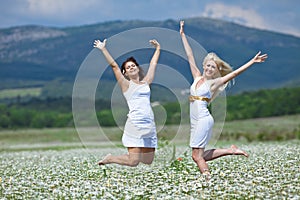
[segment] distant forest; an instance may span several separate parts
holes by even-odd
[[[70,127],[74,126],[72,111],[72,101],[71,97],[61,97],[57,98],[48,98],[44,99],[34,98],[23,103],[22,99],[17,99],[13,102],[8,104],[0,104],[0,129],[7,129],[30,128]],[[226,120],[228,121],[233,120],[255,118],[287,115],[300,114],[300,87],[295,88],[285,88],[262,90],[251,92],[245,92],[237,95],[227,96],[227,107]],[[111,105],[110,101],[100,99],[95,102],[96,113],[101,126],[116,126],[111,109]],[[166,124],[173,124],[180,123],[180,116],[181,110],[178,102],[167,102],[162,104],[167,113],[167,117]]]

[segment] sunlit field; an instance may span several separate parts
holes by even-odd
[[[0,169],[0,199],[300,199],[300,139],[270,141],[248,141],[244,139],[229,141],[223,138],[232,138],[228,135],[239,128],[234,123],[242,124],[240,132],[259,130],[264,130],[268,126],[273,128],[269,134],[278,133],[274,129],[288,132],[280,122],[287,124],[291,131],[296,130],[300,122],[290,123],[295,120],[295,116],[283,119],[265,119],[264,124],[258,120],[243,121],[230,123],[224,129],[224,136],[213,147],[227,148],[234,143],[250,154],[249,158],[238,156],[228,156],[209,162],[212,176],[210,180],[206,181],[191,158],[191,151],[186,144],[171,145],[165,140],[160,140],[154,163],[150,166],[142,164],[134,168],[116,165],[97,166],[97,162],[108,153],[117,154],[126,153],[126,149],[121,146],[120,139],[121,130],[114,128],[107,128],[114,143],[100,143],[95,140],[96,136],[89,138],[88,146],[83,145],[73,128],[62,129],[4,130],[0,131],[1,146],[0,151],[1,162]],[[167,130],[172,131],[172,127],[166,127]],[[279,123],[281,129],[275,128]],[[168,131],[163,133],[168,136]]]
[[[41,93],[42,88],[37,87],[35,88],[28,88],[12,89],[8,89],[0,90],[0,99],[5,98],[12,98],[16,97],[33,96],[39,96]]]
[[[164,159],[164,155],[168,150],[159,151],[153,165],[149,166],[141,164],[135,168],[114,165],[98,166],[97,161],[108,153],[120,153],[118,149],[108,148],[91,149],[87,150],[81,149],[33,151],[1,152],[0,181],[1,185],[0,192],[1,199],[175,199],[214,199],[218,198],[231,199],[300,199],[300,145],[299,141],[291,141],[287,142],[255,143],[240,146],[250,153],[250,157],[231,156],[222,158],[209,163],[211,169],[212,177],[210,181],[206,182],[191,159],[189,149],[182,155],[180,160],[172,160]]]

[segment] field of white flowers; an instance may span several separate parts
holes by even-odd
[[[107,148],[56,150],[39,150],[5,151],[0,152],[1,159],[0,176],[0,199],[296,199],[300,199],[300,145],[299,141],[259,143],[252,143],[240,146],[250,154],[249,158],[238,156],[228,156],[209,162],[212,175],[211,181],[206,182],[191,159],[189,149],[181,155],[179,160],[169,161],[163,157],[168,151],[158,151],[155,162],[150,166],[141,164],[135,168],[114,165],[98,166],[96,162],[108,153],[120,153],[119,150]]]

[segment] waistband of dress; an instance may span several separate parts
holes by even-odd
[[[198,96],[190,95],[189,98],[190,102],[194,102],[196,100],[204,101],[208,102],[212,99],[206,97]]]

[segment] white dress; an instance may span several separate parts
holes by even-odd
[[[137,84],[130,80],[128,91],[124,92],[124,96],[127,102],[129,109],[128,117],[125,125],[122,140],[124,147],[140,147],[157,148],[157,136],[155,123],[154,116],[150,102],[150,95],[151,93],[149,85],[147,83],[141,84]]]
[[[190,147],[195,148],[205,148],[205,147],[208,143],[210,139],[212,134],[212,130],[214,123],[213,117],[211,115],[208,109],[208,102],[203,100],[196,100],[191,102],[190,103],[190,118],[191,128],[190,143]],[[199,81],[201,77],[197,77],[194,81],[190,88],[190,94],[194,96],[198,96],[207,98],[211,99],[212,95],[210,91],[210,84],[208,84],[208,81],[203,82],[200,86],[200,87],[196,89],[196,85],[198,81]]]

